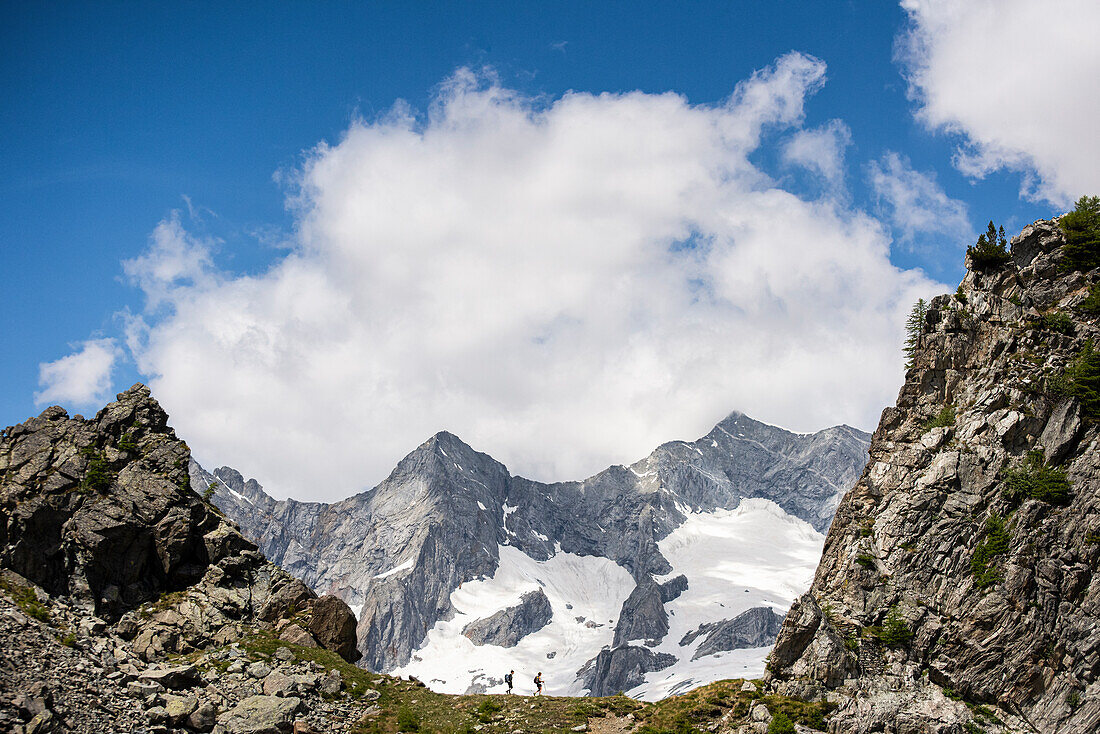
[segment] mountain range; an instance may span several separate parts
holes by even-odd
[[[834,509],[865,463],[870,436],[846,425],[798,435],[734,412],[697,441],[670,441],[630,466],[613,466],[585,480],[546,484],[511,475],[504,465],[446,432],[438,433],[405,457],[385,480],[372,489],[332,504],[272,499],[257,482],[226,466],[209,473],[192,460],[191,483],[198,493],[213,488],[213,501],[267,557],[315,589],[344,599],[356,613],[362,664],[370,670],[414,675],[441,692],[503,691],[503,673],[515,668],[525,682],[541,670],[550,692],[599,695],[622,690],[651,699],[736,673],[757,676],[787,608],[808,584]]]

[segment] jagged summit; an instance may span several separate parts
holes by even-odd
[[[1092,346],[1100,342],[1100,324],[1089,299],[1100,287],[1100,271],[1081,272],[1065,269],[1065,237],[1055,221],[1037,221],[1013,238],[1009,262],[970,268],[957,293],[931,300],[897,405],[886,410],[872,440],[869,463],[855,487],[845,495],[830,529],[814,583],[787,616],[772,656],[771,677],[779,690],[810,698],[827,694],[840,705],[830,730],[868,732],[896,726],[912,731],[997,731],[1092,732],[1100,728],[1100,580],[1100,416],[1090,397],[1100,371]]]
[[[561,685],[569,686],[588,657],[596,655],[604,643],[628,649],[640,630],[669,630],[667,606],[678,596],[663,590],[673,580],[654,577],[676,572],[658,544],[691,516],[738,508],[744,498],[766,498],[820,530],[826,528],[843,487],[853,483],[865,460],[866,436],[850,433],[793,434],[739,415],[693,442],[668,442],[632,466],[612,466],[584,480],[547,484],[512,475],[504,465],[443,430],[410,452],[378,487],[331,505],[259,499],[236,483],[215,492],[215,500],[269,556],[316,589],[339,594],[359,613],[359,639],[367,667],[383,671],[416,664],[417,648],[426,643],[429,631],[450,619],[463,619],[453,600],[465,583],[539,573],[554,612],[551,623],[521,602],[527,587],[486,617],[517,627],[499,631],[500,640],[542,635],[575,634],[561,625],[581,626],[590,648],[571,643],[565,656],[547,641]],[[643,681],[622,661],[646,659],[642,667],[678,657],[627,650],[584,672],[590,691],[629,689]],[[589,568],[572,567],[568,574],[597,574],[607,586],[595,600],[556,573],[529,564],[596,564]],[[196,464],[192,466],[192,483],[205,487],[212,477]],[[613,609],[598,612],[601,622],[593,622],[591,609],[610,603]],[[481,629],[489,623],[469,618],[468,629]],[[590,605],[586,615],[565,609]],[[776,532],[796,532],[780,523]]]

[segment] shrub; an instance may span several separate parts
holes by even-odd
[[[967,249],[967,254],[970,258],[972,268],[979,271],[991,269],[1007,263],[1011,258],[1008,252],[1003,226],[998,230],[991,220],[988,225],[987,233],[980,235],[976,243]]]
[[[1057,332],[1066,335],[1072,335],[1075,327],[1072,319],[1066,313],[1056,311],[1042,316],[1038,323],[1040,328],[1044,330]]]
[[[954,297],[957,301],[964,305],[967,303],[968,299],[964,292],[961,283],[955,292]]]
[[[953,405],[949,404],[945,404],[937,414],[931,419],[922,424],[923,431],[927,431],[939,427],[950,427],[954,425],[956,416]]]
[[[202,496],[205,501],[210,502],[213,498],[217,485],[215,482],[211,482],[208,486],[204,491]]]
[[[1059,224],[1065,235],[1067,243],[1064,249],[1065,257],[1061,265],[1062,269],[1088,271],[1100,265],[1100,196],[1082,196],[1076,203],[1075,210],[1061,217]]]
[[[1095,420],[1100,418],[1100,351],[1095,350],[1091,341],[1088,341],[1077,357],[1064,374],[1064,380],[1057,385],[1067,394],[1078,398],[1081,403],[1083,416],[1088,420]]]
[[[1010,538],[1004,519],[998,513],[993,513],[986,519],[984,529],[985,537],[977,547],[971,561],[971,572],[978,588],[985,588],[992,585],[1001,580],[1001,574],[994,564],[996,557],[1007,552]]]
[[[1086,299],[1081,303],[1079,307],[1081,311],[1087,314],[1094,315],[1100,314],[1100,284],[1090,284],[1089,294]]]
[[[870,554],[862,553],[856,557],[856,563],[868,569],[875,569],[876,565],[874,559]]]
[[[120,451],[135,452],[138,447],[132,436],[129,432],[125,432],[121,436],[118,443],[118,448]]]
[[[767,729],[768,734],[795,734],[796,730],[794,724],[788,716],[781,711],[775,713]]]
[[[411,709],[403,705],[398,711],[397,716],[397,724],[399,732],[418,732],[420,727],[419,719]]]
[[[879,638],[885,644],[891,647],[906,647],[912,639],[912,632],[898,610],[897,605],[892,605],[885,619]]]
[[[83,486],[88,489],[103,492],[107,490],[114,478],[104,453],[87,447],[82,452],[87,459]]]
[[[1017,468],[1007,469],[1003,472],[1005,485],[1003,491],[1004,499],[1014,506],[1027,497],[1041,500],[1052,504],[1063,505],[1069,502],[1071,486],[1064,471],[1054,469],[1046,464],[1041,449],[1030,452]]]

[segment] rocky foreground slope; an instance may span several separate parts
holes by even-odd
[[[340,681],[326,683],[310,665],[288,670],[275,682],[257,669],[232,669],[246,638],[264,634],[357,659],[353,616],[343,601],[331,596],[319,598],[302,583],[269,561],[215,508],[191,491],[188,474],[189,450],[167,425],[167,415],[140,384],[124,393],[89,421],[54,407],[0,434],[0,597],[0,727],[7,731],[136,731],[148,724],[230,732],[254,731],[249,723],[275,716],[285,723],[307,712],[306,694],[322,704],[321,691],[339,692]],[[277,683],[285,697],[277,702],[270,694]],[[322,706],[312,719],[320,726],[325,720]]]
[[[1013,239],[1010,262],[981,268],[968,258],[968,274],[956,294],[931,301],[913,361],[895,407],[886,409],[872,441],[869,462],[858,483],[844,498],[829,532],[814,584],[788,614],[772,654],[770,679],[777,690],[805,697],[824,697],[840,706],[829,723],[831,732],[970,732],[985,731],[1094,732],[1100,730],[1100,420],[1100,329],[1097,288],[1100,272],[1065,272],[1065,238],[1055,222],[1039,221]]]
[[[210,474],[193,462],[190,473],[196,491],[213,490],[213,499],[268,556],[318,591],[338,595],[359,611],[358,641],[368,670],[420,675],[434,689],[451,692],[501,690],[508,665],[520,670],[526,685],[537,670],[544,671],[553,692],[601,694],[624,690],[655,698],[720,678],[733,660],[708,657],[751,647],[755,652],[737,663],[736,674],[762,670],[762,659],[787,606],[808,580],[836,504],[864,466],[869,435],[843,425],[811,434],[794,434],[734,412],[701,439],[666,443],[632,466],[614,466],[584,481],[544,484],[511,475],[505,466],[443,431],[405,457],[385,481],[368,491],[334,504],[272,500],[258,483],[225,466]],[[723,574],[718,568],[726,557],[695,564],[685,543],[716,536],[728,540],[710,551],[743,556],[741,565],[757,572]],[[654,671],[663,671],[661,685],[638,689]],[[537,610],[523,600],[536,591],[541,595]],[[486,624],[496,628],[496,640],[482,634]],[[751,606],[758,616],[740,617]],[[723,520],[703,527],[705,517]]]

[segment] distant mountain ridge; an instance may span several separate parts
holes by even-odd
[[[560,666],[584,653],[580,662],[593,661],[605,644],[611,657],[654,658],[648,647],[631,648],[632,639],[658,644],[668,626],[669,586],[683,586],[659,546],[692,515],[735,510],[745,498],[767,499],[820,534],[827,528],[842,494],[856,479],[865,464],[870,435],[844,425],[809,434],[794,434],[734,412],[698,441],[670,441],[631,466],[613,466],[585,480],[547,484],[511,475],[505,466],[447,432],[440,432],[402,459],[389,477],[374,488],[333,504],[273,500],[258,483],[225,466],[210,473],[192,462],[191,483],[197,492],[214,485],[214,501],[269,558],[318,591],[341,596],[358,614],[360,648],[367,668],[386,672],[417,663],[413,652],[427,643],[429,630],[458,613],[451,596],[465,584],[506,572],[501,566],[502,548],[511,547],[524,556],[506,555],[538,578],[538,585],[549,583],[551,558],[609,559],[623,577],[613,583],[620,608],[591,633],[595,646],[557,659]],[[635,666],[615,680],[589,680],[588,690],[628,689],[640,684],[645,675]],[[567,596],[551,597],[555,627],[572,605]],[[500,631],[509,640],[538,630]],[[768,600],[782,614],[797,590],[786,601]],[[520,604],[518,592],[494,613]],[[579,665],[567,674],[575,691]],[[617,665],[603,666],[614,678]],[[506,615],[528,621],[532,615]],[[552,661],[559,650],[547,650]]]

